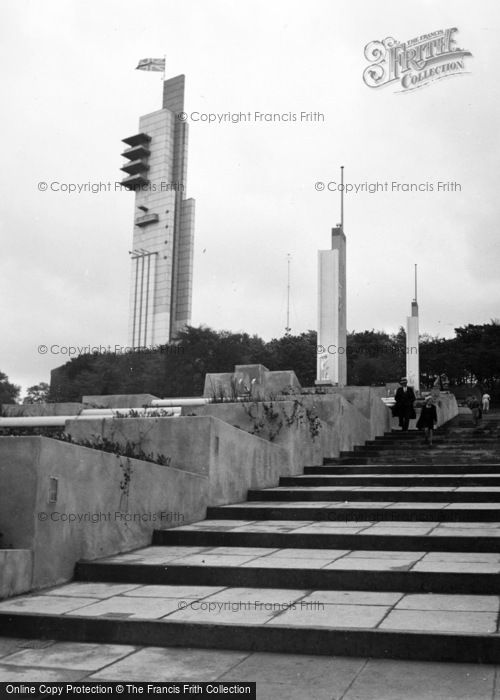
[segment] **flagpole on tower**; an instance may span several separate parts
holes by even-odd
[[[166,54],[164,54],[163,57],[163,66],[162,79],[162,83],[165,79],[166,61]]]

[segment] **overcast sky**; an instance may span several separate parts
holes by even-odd
[[[339,196],[336,192],[316,191],[315,182],[337,182],[342,163],[347,183],[433,183],[434,192],[389,192],[349,194],[345,199],[349,330],[378,329],[392,332],[405,323],[413,295],[413,265],[418,262],[421,331],[450,337],[459,325],[486,322],[500,315],[499,156],[499,66],[500,6],[496,0],[387,2],[314,0],[183,0],[105,0],[93,3],[70,0],[2,0],[0,7],[0,63],[3,73],[0,292],[1,329],[0,370],[23,387],[49,379],[50,369],[66,361],[66,355],[39,355],[37,347],[127,344],[129,256],[132,238],[133,192],[69,193],[37,190],[39,181],[82,184],[120,180],[122,138],[137,132],[139,116],[161,108],[161,74],[133,70],[140,58],[167,56],[166,77],[186,74],[186,108],[190,129],[187,196],[196,198],[193,324],[258,334],[267,339],[282,336],[286,323],[287,253],[291,253],[291,325],[293,334],[317,327],[317,250],[330,246],[330,230],[339,220]],[[465,61],[467,74],[435,81],[421,89],[399,93],[394,84],[371,90],[363,81],[365,44],[391,36],[400,41],[456,26],[456,45],[473,53]],[[209,123],[192,120],[191,113],[257,112],[299,115],[296,122]],[[461,192],[436,192],[437,181],[460,183]],[[323,122],[300,122],[301,112],[323,112]]]

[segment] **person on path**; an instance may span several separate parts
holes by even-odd
[[[406,376],[400,380],[400,386],[397,390],[395,396],[395,404],[392,409],[393,416],[398,417],[400,426],[403,432],[408,430],[410,420],[416,418],[416,415],[414,405],[416,398],[413,388],[408,386],[407,380]]]
[[[468,398],[467,404],[471,411],[474,425],[474,427],[478,427],[479,421],[482,417],[482,412],[481,405],[476,395],[473,395]]]
[[[422,409],[418,420],[416,426],[418,430],[424,430],[425,438],[425,442],[430,446],[432,446],[433,435],[433,431],[436,427],[437,423],[437,410],[432,396],[428,396]]]

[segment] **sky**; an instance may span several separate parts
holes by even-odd
[[[343,164],[346,184],[388,183],[388,191],[345,193],[344,228],[347,239],[347,329],[396,331],[406,320],[414,292],[414,267],[417,263],[421,332],[451,338],[456,327],[469,323],[485,323],[500,316],[499,160],[500,88],[498,82],[500,6],[495,0],[387,2],[323,0],[184,0],[107,0],[92,3],[75,0],[2,0],[0,7],[0,59],[3,99],[3,135],[0,212],[0,370],[23,388],[50,378],[50,370],[69,360],[64,352],[41,354],[38,346],[126,345],[134,197],[133,192],[63,192],[60,185],[121,181],[121,139],[137,132],[139,116],[161,108],[161,73],[134,71],[140,58],[166,56],[166,78],[186,74],[186,110],[190,127],[187,196],[196,200],[193,306],[192,324],[258,334],[266,340],[283,335],[286,326],[287,258],[290,254],[291,297],[290,323],[293,334],[317,328],[317,250],[330,248],[330,231],[340,220],[340,194],[332,190]],[[401,42],[452,27],[457,46],[470,52],[462,74],[433,81],[416,90],[402,90],[398,82],[371,89],[363,80],[366,44],[391,37]],[[251,121],[201,122],[198,114],[251,113]],[[296,115],[296,121],[256,121],[254,113]],[[322,113],[322,121],[301,121],[300,112]],[[437,191],[437,182],[459,183],[454,191]],[[420,192],[401,191],[407,183],[422,185]]]

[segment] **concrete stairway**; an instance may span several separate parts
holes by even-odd
[[[155,533],[153,546],[116,557],[77,564],[75,582],[36,595],[21,596],[0,604],[0,627],[9,635],[163,646],[185,646],[344,655],[499,663],[500,659],[500,413],[490,413],[476,429],[469,419],[459,417],[437,432],[433,449],[424,446],[422,434],[393,432],[322,466],[306,467],[302,476],[283,478],[277,488],[250,491],[246,503],[210,508],[205,521]]]

